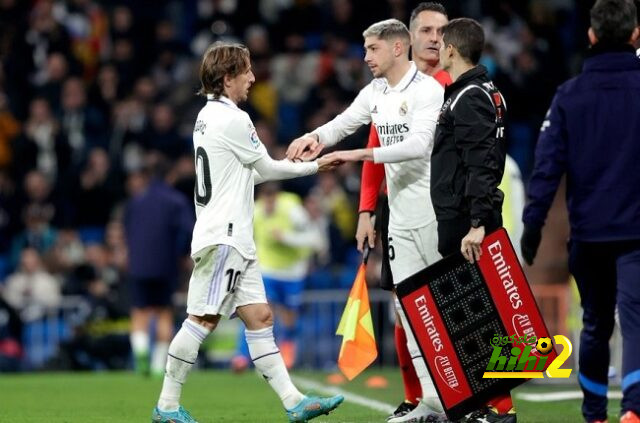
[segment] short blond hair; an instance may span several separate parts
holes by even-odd
[[[246,46],[236,43],[215,42],[207,50],[204,55],[200,68],[200,75],[201,87],[198,94],[203,96],[210,94],[217,99],[224,93],[224,77],[227,75],[234,77],[248,70],[250,66],[250,53]]]
[[[404,23],[396,19],[387,19],[373,24],[363,32],[363,38],[374,36],[387,41],[396,38],[400,38],[408,44],[410,44],[410,32]]]

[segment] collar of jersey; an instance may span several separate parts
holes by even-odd
[[[207,94],[207,97],[208,101],[220,102],[225,104],[234,108],[237,108],[237,105],[235,103],[225,96],[221,95],[218,99],[214,99],[213,95],[211,94]]]
[[[411,60],[409,70],[405,74],[399,82],[392,88],[386,79],[384,80],[387,84],[386,89],[385,87],[385,92],[401,92],[405,90],[412,81],[417,73],[417,68],[414,62]]]

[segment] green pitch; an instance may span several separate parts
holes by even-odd
[[[35,373],[19,375],[0,374],[0,422],[23,423],[49,422],[54,423],[147,422],[161,387],[161,379],[145,379],[130,373]],[[190,376],[184,390],[182,403],[201,423],[226,422],[287,422],[286,417],[276,396],[265,381],[253,372],[235,375],[227,371],[195,371]],[[368,371],[351,382],[337,388],[356,395],[355,400],[374,400],[365,406],[352,403],[348,397],[344,404],[328,416],[322,416],[312,421],[317,423],[340,422],[384,422],[387,414],[374,408],[395,406],[402,398],[402,389],[398,369]],[[581,422],[580,401],[532,402],[516,399],[519,423],[560,422]],[[326,374],[317,372],[296,372],[294,376],[298,385],[304,385],[303,392],[307,392],[311,386],[316,393],[327,394],[319,390],[326,385]],[[527,385],[516,390],[517,393],[550,392],[569,389],[576,390],[578,386],[560,387],[545,384],[536,386]],[[364,382],[372,375],[382,375],[389,381],[386,388],[367,388]],[[610,423],[618,420],[619,400],[610,401]]]

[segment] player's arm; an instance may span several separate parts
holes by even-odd
[[[334,145],[357,130],[362,125],[369,123],[371,119],[369,106],[372,87],[371,82],[360,91],[358,95],[346,110],[327,123],[304,135],[294,140],[289,146],[286,153],[287,158],[291,160],[299,158],[308,159],[312,159],[316,157],[325,146],[330,146]],[[304,154],[307,149],[313,154]]]
[[[415,100],[415,107],[410,124],[410,136],[402,142],[373,149],[373,159],[375,163],[393,163],[416,159],[429,157],[433,147],[436,125],[444,97],[444,90],[437,84],[430,83],[422,85],[426,88],[425,92],[416,93]]]
[[[563,175],[566,171],[567,159],[567,136],[562,111],[558,104],[558,97],[556,93],[549,110],[542,125],[535,151],[535,165],[528,186],[528,203],[524,211],[523,218],[524,225],[531,225],[539,227],[543,226]]]
[[[288,179],[312,174],[331,166],[325,158],[317,161],[293,163],[288,160],[273,160],[260,140],[255,129],[248,115],[243,112],[237,114],[229,123],[224,133],[224,139],[228,147],[236,156],[243,165],[251,165],[254,178],[257,177],[258,183],[267,181]]]
[[[401,142],[387,146],[346,151],[339,151],[331,153],[327,156],[334,160],[351,161],[373,161],[377,163],[394,163],[428,157],[433,147],[433,142],[437,120],[443,100],[443,90],[439,85],[434,83],[428,89],[416,96],[414,103],[415,107],[410,124],[410,134]]]
[[[567,169],[567,135],[563,112],[559,100],[559,93],[556,93],[546,117],[542,125],[535,151],[535,162],[532,175],[529,181],[527,193],[528,201],[523,213],[524,230],[521,240],[521,250],[524,260],[529,264],[533,264],[541,238],[541,231],[563,175]]]
[[[261,182],[281,180],[310,175],[317,173],[319,169],[318,161],[304,162],[292,162],[286,159],[280,160],[274,160],[266,152],[263,156],[253,163],[253,167],[257,174]]]

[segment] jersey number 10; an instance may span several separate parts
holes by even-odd
[[[211,199],[212,193],[212,185],[211,180],[209,159],[205,150],[203,147],[198,147],[196,151],[196,185],[194,190],[195,192],[195,200],[198,205],[206,206]]]

